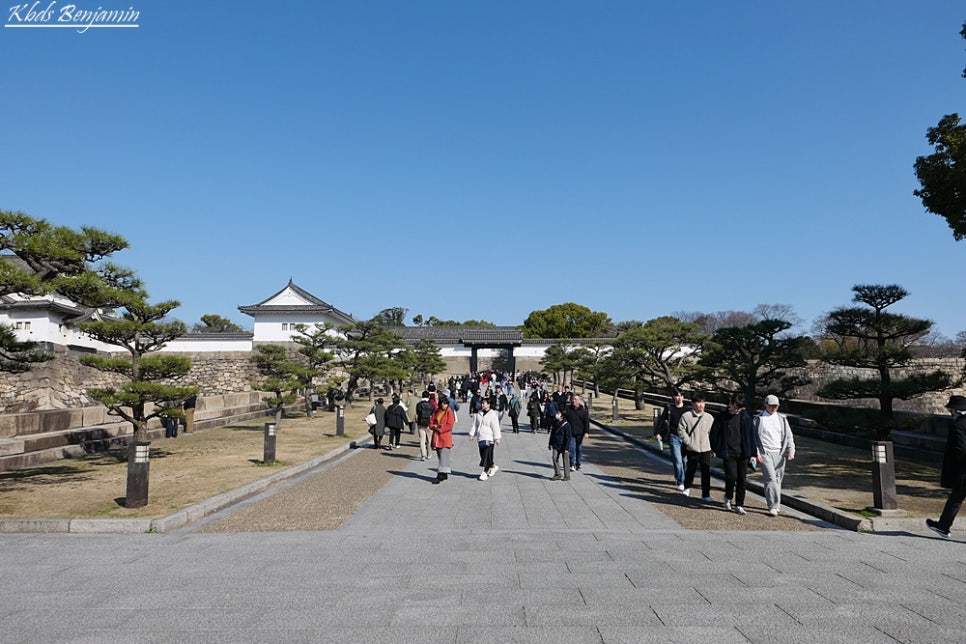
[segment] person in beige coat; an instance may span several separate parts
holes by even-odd
[[[710,467],[713,454],[711,449],[710,434],[714,421],[711,414],[705,412],[705,398],[701,395],[695,395],[692,401],[692,408],[681,416],[679,427],[682,443],[687,452],[687,464],[683,495],[689,496],[699,464],[701,469],[702,500],[706,502],[713,502],[710,489]]]

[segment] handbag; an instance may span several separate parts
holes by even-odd
[[[365,422],[371,427],[375,426],[377,423],[376,415],[373,413],[369,413],[365,418]]]

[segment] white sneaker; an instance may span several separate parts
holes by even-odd
[[[682,493],[685,497],[689,497],[690,495],[690,489],[683,489]]]
[[[742,506],[735,506],[734,509],[735,512],[740,515],[745,515],[747,514],[745,510]]]
[[[493,477],[498,472],[499,468],[500,467],[494,464],[491,469],[487,472],[489,476],[489,477]]]
[[[678,486],[677,484],[677,490],[682,492],[686,489],[685,488],[683,484],[679,484]]]
[[[778,508],[773,508],[768,511],[769,515],[774,517],[778,516],[779,512]]]
[[[732,502],[730,499],[726,499],[724,503],[724,507],[727,511],[731,511],[733,509]]]
[[[485,471],[480,474],[479,479],[481,481],[486,481],[489,477],[486,471]]]

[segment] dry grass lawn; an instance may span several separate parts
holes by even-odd
[[[59,461],[31,469],[0,473],[0,518],[121,518],[160,517],[261,478],[290,466],[300,464],[327,453],[351,440],[367,437],[367,428],[363,419],[369,408],[366,400],[345,411],[345,437],[336,437],[336,414],[320,411],[311,419],[300,413],[283,418],[277,433],[276,464],[263,466],[264,424],[269,418],[153,441],[150,451],[149,505],[129,510],[122,505],[126,490],[127,448],[100,455]]]
[[[786,469],[783,490],[791,494],[813,500],[844,511],[861,514],[873,504],[871,447],[867,450],[828,443],[803,436],[796,436],[797,457]],[[941,512],[949,491],[939,488],[939,465],[913,463],[897,456],[896,464],[897,505],[911,517],[937,517]],[[631,401],[619,400],[619,421],[612,421],[611,398],[594,401],[594,418],[634,436],[653,443],[653,407],[648,405],[644,410],[635,410]],[[760,480],[760,473],[749,473],[749,478]]]

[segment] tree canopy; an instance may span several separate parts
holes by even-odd
[[[908,365],[915,358],[910,346],[928,333],[932,325],[931,321],[888,312],[886,309],[908,296],[908,291],[897,285],[857,285],[852,288],[854,294],[853,301],[864,306],[844,307],[833,310],[829,315],[825,324],[826,350],[823,359],[832,364],[876,370],[877,375],[871,378],[859,377],[841,378],[828,383],[815,392],[822,397],[839,400],[873,398],[878,400],[882,417],[884,421],[879,429],[880,440],[889,440],[894,399],[907,400],[931,391],[942,391],[954,385],[951,377],[940,369],[929,373],[917,373],[901,379],[893,376],[894,369]]]
[[[194,333],[240,333],[245,331],[243,328],[228,319],[216,314],[207,314],[201,316],[199,323],[195,323],[191,330]]]
[[[617,363],[606,368],[611,378],[631,378],[635,383],[656,385],[669,390],[677,389],[694,380],[699,372],[697,359],[708,336],[700,332],[696,323],[682,321],[669,315],[650,320],[640,327],[632,328],[620,335],[614,342],[614,349],[607,361]]]
[[[134,441],[147,441],[147,421],[166,412],[167,408],[179,408],[187,397],[199,390],[195,387],[173,385],[161,382],[187,374],[193,366],[189,358],[170,354],[154,354],[168,342],[184,335],[187,330],[182,322],[165,320],[169,312],[180,305],[177,301],[166,301],[152,305],[147,302],[145,293],[131,292],[120,317],[82,323],[78,326],[93,339],[127,350],[128,357],[90,355],[79,358],[82,364],[102,371],[121,375],[127,382],[117,387],[97,388],[87,390],[90,396],[107,407],[110,414],[119,416],[134,426]]]
[[[913,192],[921,199],[926,210],[946,219],[956,241],[966,238],[966,125],[962,124],[956,112],[942,117],[936,127],[928,128],[926,138],[935,151],[930,155],[917,157],[914,168],[921,187]],[[959,35],[966,39],[966,21]],[[966,69],[962,74],[966,78]]]
[[[84,306],[93,308],[116,306],[119,294],[127,290],[140,288],[140,282],[131,271],[103,261],[110,255],[129,246],[122,237],[86,226],[79,231],[51,224],[23,213],[0,210],[0,251],[6,254],[0,258],[0,296],[11,294],[36,295],[58,292]],[[27,371],[35,364],[53,358],[41,349],[38,343],[18,340],[15,332],[7,327],[0,327],[0,371],[13,372]]]
[[[595,312],[585,306],[573,303],[565,303],[551,306],[547,309],[531,312],[524,322],[522,332],[523,336],[527,338],[567,339],[580,338],[597,338],[605,335],[614,327],[608,315],[602,312]]]
[[[335,343],[335,353],[343,369],[349,376],[347,387],[349,394],[356,389],[361,378],[371,382],[404,378],[411,374],[411,366],[408,352],[402,337],[395,333],[388,327],[374,319],[340,327],[340,336]]]
[[[699,364],[708,371],[703,379],[713,382],[716,389],[729,394],[742,394],[748,406],[771,392],[783,397],[791,390],[808,383],[809,379],[788,371],[807,366],[802,338],[786,334],[793,324],[784,320],[767,318],[738,326],[722,327],[715,330],[699,358]]]

